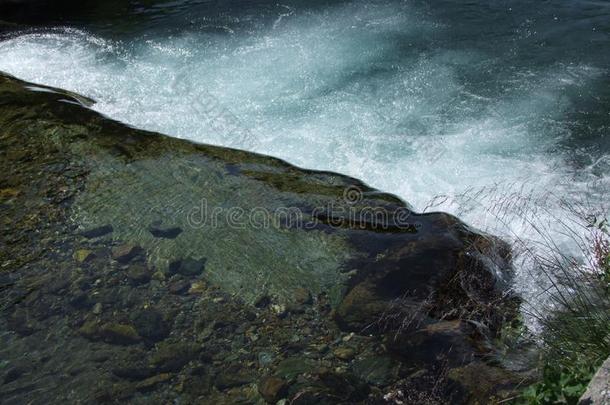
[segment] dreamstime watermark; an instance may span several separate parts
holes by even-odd
[[[211,205],[206,198],[201,199],[198,206],[193,207],[187,214],[187,224],[194,229],[225,227],[236,229],[266,229],[270,228],[285,229],[299,229],[310,230],[325,226],[358,230],[367,230],[379,232],[417,232],[422,224],[412,221],[412,213],[407,207],[396,207],[389,209],[380,205],[370,205],[364,204],[364,194],[358,186],[349,186],[344,190],[342,198],[335,201],[330,201],[326,205],[305,210],[297,207],[287,207],[283,206],[272,209],[259,206],[247,209],[239,206],[225,207]]]

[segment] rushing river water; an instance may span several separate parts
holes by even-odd
[[[95,98],[95,110],[132,125],[196,141],[236,147],[273,155],[308,168],[337,171],[362,179],[376,188],[395,193],[418,209],[442,209],[456,214],[469,223],[512,239],[542,241],[540,231],[551,236],[560,249],[573,249],[572,236],[565,236],[565,228],[574,219],[565,204],[581,204],[598,209],[608,198],[610,159],[610,3],[603,1],[403,1],[268,2],[262,1],[178,1],[126,7],[111,2],[89,11],[66,11],[52,30],[26,33],[0,43],[0,69],[27,80],[64,88]],[[519,266],[518,288],[531,298],[537,295],[531,265],[525,263]]]

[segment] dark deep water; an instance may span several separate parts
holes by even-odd
[[[132,125],[198,141],[242,148],[277,156],[304,167],[337,171],[357,177],[377,188],[395,193],[422,211],[438,194],[444,196],[435,207],[452,212],[478,227],[512,238],[538,239],[531,222],[549,231],[559,246],[572,247],[556,224],[556,218],[565,218],[564,202],[600,207],[608,201],[610,161],[610,3],[603,1],[385,1],[285,2],[251,1],[106,2],[94,5],[70,4],[38,21],[40,29],[0,42],[0,69],[21,78],[82,93],[97,100],[96,110]],[[520,290],[535,290],[528,265],[522,264]],[[514,204],[498,204],[509,197],[519,201]]]

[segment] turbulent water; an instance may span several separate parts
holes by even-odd
[[[242,148],[273,155],[304,167],[336,171],[357,177],[377,188],[397,194],[419,210],[442,209],[456,214],[471,224],[513,239],[545,243],[544,235],[549,235],[560,250],[578,249],[573,240],[586,234],[575,223],[574,204],[600,211],[608,197],[610,160],[610,3],[603,1],[433,1],[380,1],[290,2],[208,2],[186,1],[159,3],[143,8],[96,10],[62,20],[66,27],[29,32],[0,43],[0,69],[27,80],[69,89],[96,99],[96,110],[129,124],[196,141]],[[543,277],[526,261],[519,265],[518,288],[531,300],[543,289]]]

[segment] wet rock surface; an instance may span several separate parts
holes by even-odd
[[[610,403],[610,358],[605,360],[598,370],[589,384],[586,391],[579,400],[578,405],[598,405]]]
[[[378,192],[353,179],[331,173],[302,170],[272,158],[239,151],[191,143],[129,128],[82,107],[82,99],[62,91],[33,92],[17,79],[0,74],[0,297],[0,401],[8,403],[171,403],[332,403],[468,403],[483,398],[508,396],[520,377],[499,365],[493,343],[503,325],[514,319],[518,302],[510,293],[510,253],[503,241],[477,232],[446,213],[416,214],[397,198]],[[250,220],[227,223],[227,216],[204,216],[213,207],[270,213],[266,226]],[[283,207],[299,207],[299,221],[274,213]],[[379,224],[366,215],[371,206],[387,216]],[[358,192],[358,199],[346,198],[345,189]],[[407,222],[397,221],[395,213],[406,214]],[[489,382],[483,389],[476,384],[477,378]]]

